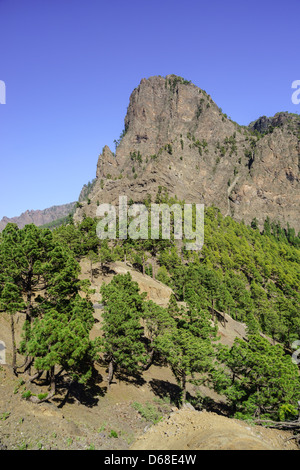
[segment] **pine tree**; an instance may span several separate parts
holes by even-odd
[[[25,305],[22,297],[20,288],[14,283],[14,279],[2,273],[0,276],[0,311],[7,313],[10,317],[11,332],[12,342],[12,367],[14,372],[16,373],[17,350],[15,336],[15,326],[14,315],[18,312],[24,309]]]
[[[104,265],[109,262],[113,261],[113,255],[112,251],[109,247],[108,242],[107,240],[103,240],[102,239],[101,244],[99,251],[99,256],[98,256],[100,263],[100,267],[102,274],[104,270]]]
[[[148,341],[147,348],[147,352],[149,356],[145,365],[144,369],[147,369],[153,362],[155,352],[158,352],[156,345],[156,341],[161,332],[165,330],[173,325],[173,321],[171,316],[168,310],[164,308],[150,300],[145,302],[143,311],[141,315],[142,317],[144,328],[144,334]],[[175,304],[177,302],[174,300]]]
[[[197,378],[197,383],[204,383],[210,380],[211,375],[214,371],[214,365],[215,351],[213,345],[217,332],[216,328],[212,326],[206,313],[192,306],[186,310],[182,309],[178,318],[173,318],[157,337],[155,343],[156,347],[160,353],[166,360],[170,367],[181,389],[181,396],[179,401],[182,405],[186,400],[186,389],[187,381],[194,379],[196,374],[201,376]]]
[[[110,385],[116,370],[123,370],[126,374],[132,375],[140,373],[144,364],[146,364],[148,358],[145,345],[143,341],[143,333],[140,322],[141,317],[144,307],[144,295],[139,294],[139,289],[137,283],[133,282],[130,273],[123,275],[116,275],[108,285],[102,285],[101,290],[102,298],[104,306],[102,329],[104,334],[102,350],[109,369],[108,378],[108,384]]]
[[[99,255],[93,251],[90,250],[87,255],[87,258],[90,262],[90,279],[92,283],[94,279],[93,276],[93,264],[97,263],[99,260]]]
[[[31,332],[30,339],[26,344],[26,349],[30,355],[34,358],[34,365],[39,375],[46,370],[49,374],[50,378],[50,393],[42,401],[48,400],[54,396],[56,392],[56,366],[61,366],[61,370],[65,371],[71,378],[72,380],[84,384],[91,378],[93,363],[96,351],[95,345],[89,340],[89,333],[94,323],[92,303],[78,297],[71,302],[65,310],[60,312],[52,308],[48,309],[44,314],[42,319],[35,318]]]
[[[268,340],[257,335],[250,335],[247,342],[237,338],[231,348],[223,348],[220,358],[225,364],[228,372],[227,384],[223,390],[232,408],[234,415],[239,418],[251,418],[255,417],[268,418],[276,420],[280,419],[282,407],[288,406],[296,412],[297,408],[297,403],[300,398],[300,383],[298,369],[292,361],[290,356],[286,355],[281,345],[271,345]]]
[[[45,362],[41,365],[40,348],[43,344],[43,337],[46,341],[48,328],[51,333],[51,324],[56,325],[52,333],[59,328],[60,321],[67,321],[74,306],[74,301],[79,302],[78,295],[81,283],[78,278],[80,267],[70,251],[54,239],[52,232],[47,229],[41,229],[33,225],[28,225],[21,229],[12,224],[8,224],[1,235],[0,254],[1,265],[0,276],[0,300],[2,307],[12,314],[18,311],[25,313],[24,333],[22,343],[19,351],[26,356],[25,367],[30,377],[31,367],[33,363],[42,370],[50,370],[51,382],[54,378],[55,357],[53,346],[50,354],[51,360],[47,357],[47,361],[53,362],[48,368],[43,369]],[[85,303],[87,315],[92,307]],[[40,345],[37,339],[39,330],[43,332],[40,336]],[[62,356],[59,359],[61,365]]]
[[[89,251],[93,251],[97,252],[99,245],[99,239],[96,232],[96,220],[89,217],[85,217],[79,225],[78,228],[80,235],[80,240],[81,248],[80,252],[81,256],[86,255]]]

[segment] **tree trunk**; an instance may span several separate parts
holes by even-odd
[[[27,322],[25,333],[25,342],[27,343],[29,340],[31,328],[31,323],[32,317],[31,319],[32,299],[32,295],[31,282],[32,274],[30,273],[29,272],[28,279],[27,283],[28,285],[26,297],[27,298],[26,319],[26,324]],[[31,374],[31,364],[32,360],[30,356],[29,357],[28,355],[27,360],[24,371],[26,369],[30,377]]]
[[[184,374],[183,373],[181,381],[182,397],[182,406],[185,403],[186,399],[186,375]]]
[[[56,391],[56,383],[55,370],[55,366],[52,366],[50,370],[50,393],[51,397],[55,395]]]
[[[52,368],[51,366],[49,377],[50,375],[50,388],[49,392],[45,398],[40,399],[36,396],[35,395],[30,397],[29,399],[31,402],[39,404],[49,400],[56,394],[56,383],[55,370],[55,366],[53,366]]]
[[[30,377],[28,379],[29,382],[33,382],[35,380],[40,378],[43,373],[43,371],[38,371],[37,373]]]
[[[112,383],[114,372],[114,363],[112,358],[109,363],[108,370],[108,375],[107,379],[108,383],[108,388],[110,388],[110,384]]]
[[[214,307],[215,301],[216,300],[212,299],[212,319],[214,322],[215,318],[215,314]]]
[[[154,349],[152,349],[149,355],[149,357],[146,363],[147,364],[144,364],[142,368],[144,369],[142,370],[148,370],[151,365],[152,365],[154,356]]]
[[[91,279],[92,284],[93,282],[93,264],[91,260],[90,265]]]
[[[17,366],[16,365],[16,348],[15,333],[14,314],[10,314],[11,326],[12,345],[12,365],[14,374],[17,375],[16,370]]]
[[[155,281],[155,265],[153,260],[152,265],[152,277]]]
[[[31,367],[33,363],[33,358],[29,356],[26,357],[26,362],[24,366],[24,371],[23,373],[27,372],[27,375],[31,376]]]

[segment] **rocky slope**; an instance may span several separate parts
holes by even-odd
[[[28,210],[19,216],[11,218],[3,217],[0,222],[0,231],[2,231],[8,223],[15,223],[21,228],[28,224],[32,223],[39,226],[49,223],[61,218],[65,217],[71,213],[75,206],[75,202],[66,204],[63,205],[55,206],[42,210]]]
[[[300,197],[300,121],[299,116],[280,112],[272,118],[263,117],[248,126],[240,126],[228,118],[205,91],[179,77],[171,75],[166,77],[156,76],[141,80],[138,87],[132,92],[125,120],[125,128],[118,142],[115,154],[106,145],[97,163],[96,181],[89,195],[89,205],[86,201],[75,213],[75,219],[80,220],[84,214],[95,217],[98,204],[103,202],[117,204],[121,194],[137,202],[143,202],[148,196],[154,202],[159,186],[166,188],[169,194],[191,203],[215,204],[224,213],[249,224],[256,216],[260,227],[268,216],[272,220],[279,220],[284,227],[288,223],[298,231],[300,227],[299,207]]]

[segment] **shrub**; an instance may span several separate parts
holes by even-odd
[[[28,391],[24,391],[22,395],[22,398],[27,399],[31,397],[32,395],[31,391],[29,389]]]
[[[151,422],[155,424],[162,420],[162,416],[158,411],[152,404],[148,402],[144,405],[138,402],[133,402],[132,406],[135,410],[139,412],[139,413],[146,421]]]

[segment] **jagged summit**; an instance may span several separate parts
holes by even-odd
[[[97,164],[97,180],[89,196],[90,201],[76,211],[75,218],[79,220],[85,214],[95,217],[97,204],[104,202],[117,203],[120,194],[139,203],[151,196],[153,201],[159,186],[165,187],[169,194],[186,201],[218,206],[223,213],[249,224],[255,217],[261,226],[267,217],[278,220],[284,225],[288,224],[300,230],[299,206],[300,195],[299,157],[300,153],[299,140],[300,117],[286,113],[278,113],[272,118],[262,117],[247,127],[239,125],[228,118],[206,92],[187,80],[174,75],[154,76],[147,79],[143,78],[131,94],[124,122],[124,130],[116,144],[115,152],[105,146]]]
[[[257,131],[262,134],[269,133],[273,131],[275,127],[283,127],[284,125],[288,125],[298,132],[299,135],[300,131],[300,117],[299,115],[286,112],[277,112],[273,117],[269,117],[263,116],[253,122],[249,124],[249,128],[254,131]]]

